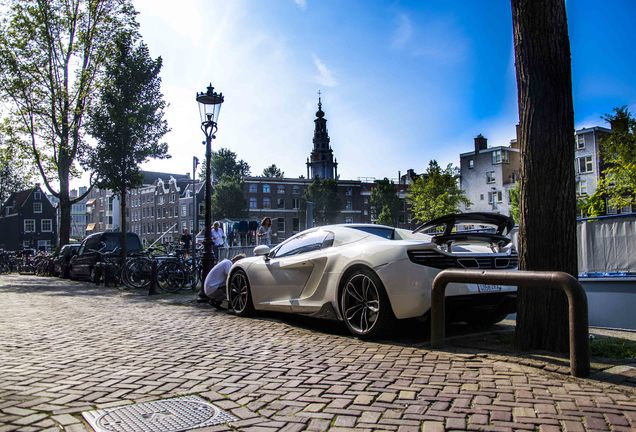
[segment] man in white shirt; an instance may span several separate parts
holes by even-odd
[[[214,221],[213,228],[211,232],[211,238],[213,246],[213,252],[215,256],[215,260],[219,258],[219,248],[223,246],[225,241],[225,235],[223,230],[218,221]]]
[[[221,304],[226,298],[226,283],[229,272],[233,264],[246,256],[243,254],[239,254],[230,259],[224,259],[217,263],[209,272],[204,282],[204,292],[206,296],[210,298],[209,303],[217,309],[221,309]]]

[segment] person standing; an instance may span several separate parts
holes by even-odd
[[[192,237],[187,228],[184,228],[182,232],[182,237],[181,235],[180,242],[182,243],[184,251],[184,255],[186,259],[188,258],[191,247]]]
[[[225,235],[223,230],[218,221],[215,221],[213,225],[213,230],[212,228],[211,236],[213,247],[213,252],[217,261],[219,260],[219,250],[223,245],[225,241]]]
[[[260,226],[257,231],[257,237],[259,245],[264,245],[271,246],[271,231],[272,233],[271,227],[272,223],[270,217],[265,217],[262,221]]]

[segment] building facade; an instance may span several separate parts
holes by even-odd
[[[56,210],[42,190],[38,183],[33,188],[13,193],[7,199],[0,210],[0,247],[7,250],[30,249],[43,250],[50,252],[56,247],[58,238]]]
[[[472,204],[463,207],[462,211],[483,212],[493,212],[506,215],[510,215],[510,191],[519,179],[520,167],[520,152],[516,140],[512,140],[509,146],[488,147],[486,138],[479,134],[474,140],[474,151],[460,154],[460,187]]]

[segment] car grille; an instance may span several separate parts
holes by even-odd
[[[454,268],[479,269],[510,269],[517,268],[518,264],[518,255],[514,251],[511,255],[505,256],[492,256],[488,255],[470,256],[456,256],[446,255],[438,251],[428,249],[426,250],[414,250],[408,251],[409,259],[414,263],[440,269]]]

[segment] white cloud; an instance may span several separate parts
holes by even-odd
[[[306,0],[294,0],[295,3],[300,9],[305,10],[307,5]]]
[[[408,15],[404,13],[398,13],[396,21],[397,21],[395,30],[393,34],[392,41],[392,47],[395,49],[403,49],[406,45],[411,39],[413,35],[413,27],[410,19]]]
[[[316,55],[312,54],[314,64],[319,74],[314,77],[314,78],[317,83],[323,86],[328,87],[334,87],[338,85],[338,81],[336,79],[332,70]]]

